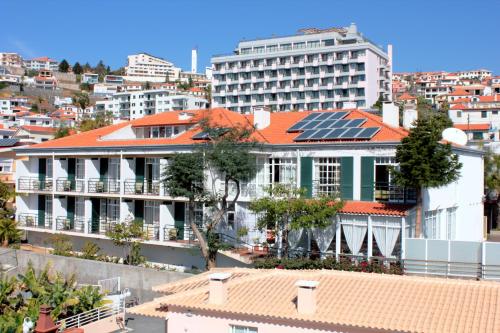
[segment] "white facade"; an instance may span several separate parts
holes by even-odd
[[[23,59],[22,58],[18,53],[0,52],[0,66],[16,67],[18,68],[22,67],[23,63]]]
[[[492,76],[492,72],[490,70],[484,69],[477,69],[479,70],[462,71],[458,72],[459,78],[462,79],[476,79],[483,80]]]
[[[355,24],[347,28],[309,31],[299,35],[240,42],[234,54],[216,56],[212,58],[213,75],[212,80],[212,106],[223,107],[242,113],[250,112],[253,107],[265,105],[276,111],[305,110],[322,110],[343,108],[347,105],[355,105],[359,108],[370,108],[381,96],[387,100],[391,100],[392,60],[390,54],[381,49],[358,33]]]
[[[128,56],[128,65],[125,67],[126,75],[125,79],[132,81],[147,82],[165,82],[167,77],[173,81],[179,77],[180,69],[175,67],[172,63],[158,57],[155,57],[145,53],[141,53]]]
[[[29,70],[46,70],[57,71],[58,69],[58,62],[55,60],[51,59],[47,57],[39,57],[41,58],[36,58],[29,60],[25,60],[24,63],[24,67]]]
[[[96,102],[98,110],[108,111],[113,113],[115,117],[123,119],[134,119],[141,118],[145,116],[169,111],[173,111],[195,109],[203,109],[207,108],[208,104],[207,100],[205,99],[189,95],[182,95],[173,93],[165,89],[159,89],[157,90],[147,90],[124,92],[116,93],[107,101],[100,101]]]

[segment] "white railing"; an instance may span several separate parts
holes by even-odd
[[[120,301],[119,303],[115,303],[97,308],[89,311],[84,312],[80,314],[57,321],[56,324],[60,326],[59,330],[60,332],[66,329],[71,328],[76,328],[84,326],[94,322],[116,315],[123,314],[125,310],[124,302]]]
[[[101,290],[105,292],[107,294],[113,294],[121,292],[120,285],[121,280],[120,277],[116,277],[107,279],[99,280],[98,281],[98,285],[100,286]]]

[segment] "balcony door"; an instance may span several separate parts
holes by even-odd
[[[69,221],[70,226],[69,224],[70,229],[74,229],[75,209],[75,197],[71,196],[67,196],[67,218]]]

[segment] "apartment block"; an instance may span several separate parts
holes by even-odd
[[[359,33],[354,24],[346,28],[316,29],[303,29],[297,35],[245,41],[240,41],[234,53],[212,57],[213,74],[212,79],[212,106],[222,107],[242,113],[250,112],[253,107],[266,106],[276,111],[309,110],[321,110],[347,108],[369,108],[381,97],[386,100],[391,100],[392,54],[392,46],[385,51]]]
[[[38,57],[40,58],[36,58],[28,60],[24,60],[24,67],[29,70],[46,70],[57,71],[58,69],[58,62],[55,60],[48,57]]]
[[[172,196],[162,181],[162,173],[174,154],[193,151],[207,142],[201,125],[207,119],[212,126],[226,128],[240,123],[258,128],[251,137],[264,145],[254,153],[257,172],[255,176],[241,183],[241,192],[235,205],[230,207],[224,223],[220,224],[217,231],[229,237],[237,237],[239,229],[245,228],[249,231],[243,240],[248,244],[260,244],[267,240],[267,231],[257,229],[256,216],[249,209],[249,202],[266,195],[266,188],[279,184],[306,189],[308,197],[315,197],[325,194],[336,195],[344,201],[344,206],[325,230],[298,230],[290,234],[291,248],[306,250],[308,236],[316,240],[321,252],[333,255],[380,256],[387,258],[401,258],[406,239],[415,236],[415,189],[401,187],[394,183],[389,169],[397,166],[395,159],[396,148],[407,134],[406,130],[383,123],[382,118],[361,110],[344,110],[313,112],[271,112],[259,109],[252,115],[244,115],[225,109],[215,109],[166,112],[47,142],[15,150],[20,158],[16,168],[17,196],[16,221],[32,236],[46,237],[47,233],[61,233],[106,239],[105,233],[117,224],[140,220],[149,238],[146,242],[160,247],[195,240],[186,216],[186,199]],[[423,237],[427,239],[482,241],[483,237],[483,207],[482,152],[468,147],[452,147],[463,166],[459,180],[446,186],[423,190]],[[219,174],[206,170],[206,189],[219,194],[225,185]],[[209,212],[200,202],[196,209],[196,223],[203,228]],[[237,190],[231,182],[228,195],[233,198]],[[320,124],[326,128],[305,130]]]
[[[23,60],[21,56],[17,53],[0,52],[0,66],[16,67],[20,68],[23,64]]]
[[[107,111],[112,112],[115,118],[126,119],[137,119],[149,115],[170,111],[174,111],[194,109],[204,109],[208,107],[208,102],[206,99],[186,94],[182,95],[165,89],[143,90],[137,91],[121,92],[114,94],[107,101],[96,101],[96,111]]]
[[[125,79],[130,81],[149,82],[165,82],[167,78],[170,80],[174,81],[179,78],[180,69],[174,66],[174,64],[164,59],[150,55],[146,53],[138,53],[140,54],[129,55],[127,65],[125,68],[126,75]]]

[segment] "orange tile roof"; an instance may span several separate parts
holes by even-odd
[[[208,118],[212,126],[226,127],[247,126],[253,126],[253,115],[244,115],[221,108],[166,112],[121,123],[63,138],[49,141],[34,145],[29,148],[93,147],[142,146],[180,144],[198,144],[199,140],[192,140],[192,136],[202,131],[199,126],[194,126],[187,131],[173,138],[143,139],[124,139],[102,140],[101,137],[109,134],[119,129],[129,125],[134,127],[162,125],[194,125],[202,119]],[[271,113],[271,121],[269,126],[263,129],[255,131],[252,136],[257,142],[273,144],[298,144],[294,140],[298,133],[287,133],[287,129],[310,114],[309,110],[304,112],[281,112]],[[347,110],[351,112],[344,119],[351,119],[366,118],[367,120],[362,127],[378,127],[382,128],[368,141],[375,142],[398,142],[409,133],[404,129],[391,127],[383,123],[381,117],[359,110]],[[179,120],[179,113],[192,113],[193,117],[186,120]],[[336,110],[323,112],[339,112]],[[308,144],[308,142],[301,142],[300,144]],[[313,143],[326,143],[317,141]]]
[[[448,96],[466,96],[471,95],[470,93],[466,92],[467,91],[460,89],[458,89],[454,91],[453,92],[448,94]]]
[[[487,131],[490,129],[490,125],[488,124],[454,124],[454,127],[464,131],[470,131],[474,130],[479,131]]]
[[[50,133],[54,133],[58,130],[56,128],[50,127],[39,126],[31,125],[25,125],[20,127],[25,130],[31,132]]]
[[[209,287],[205,284],[197,288],[162,297],[130,309],[131,313],[149,316],[165,317],[168,312],[193,313],[192,320],[197,320],[197,310],[213,317],[236,320],[243,318],[257,322],[282,321],[291,326],[312,327],[322,326],[325,331],[332,331],[344,326],[371,331],[442,333],[468,333],[472,332],[497,333],[500,326],[500,284],[496,282],[482,281],[473,281],[366,273],[320,270],[260,270],[255,273],[235,278],[227,282],[227,301],[221,305],[215,305],[208,302]],[[296,304],[297,290],[296,283],[300,280],[319,281],[316,291],[316,310],[314,314],[301,314],[297,312]],[[242,269],[226,269],[228,273],[238,273]],[[203,274],[200,278],[208,279],[209,273]]]
[[[451,107],[450,108],[450,109],[455,110],[463,110],[467,108],[467,106],[463,104],[459,103],[460,104],[456,104]]]
[[[414,100],[418,99],[416,97],[409,94],[409,93],[406,92],[404,93],[400,96],[399,95],[398,100]]]
[[[339,213],[350,214],[373,215],[405,216],[408,216],[408,211],[412,206],[409,205],[393,204],[377,202],[359,201],[344,201],[344,206],[340,209]]]
[[[497,94],[489,96],[479,96],[479,100],[478,103],[485,103],[496,102],[500,102],[500,96]]]
[[[459,98],[455,100],[448,102],[451,104],[463,103],[467,103],[471,102],[471,98]]]

